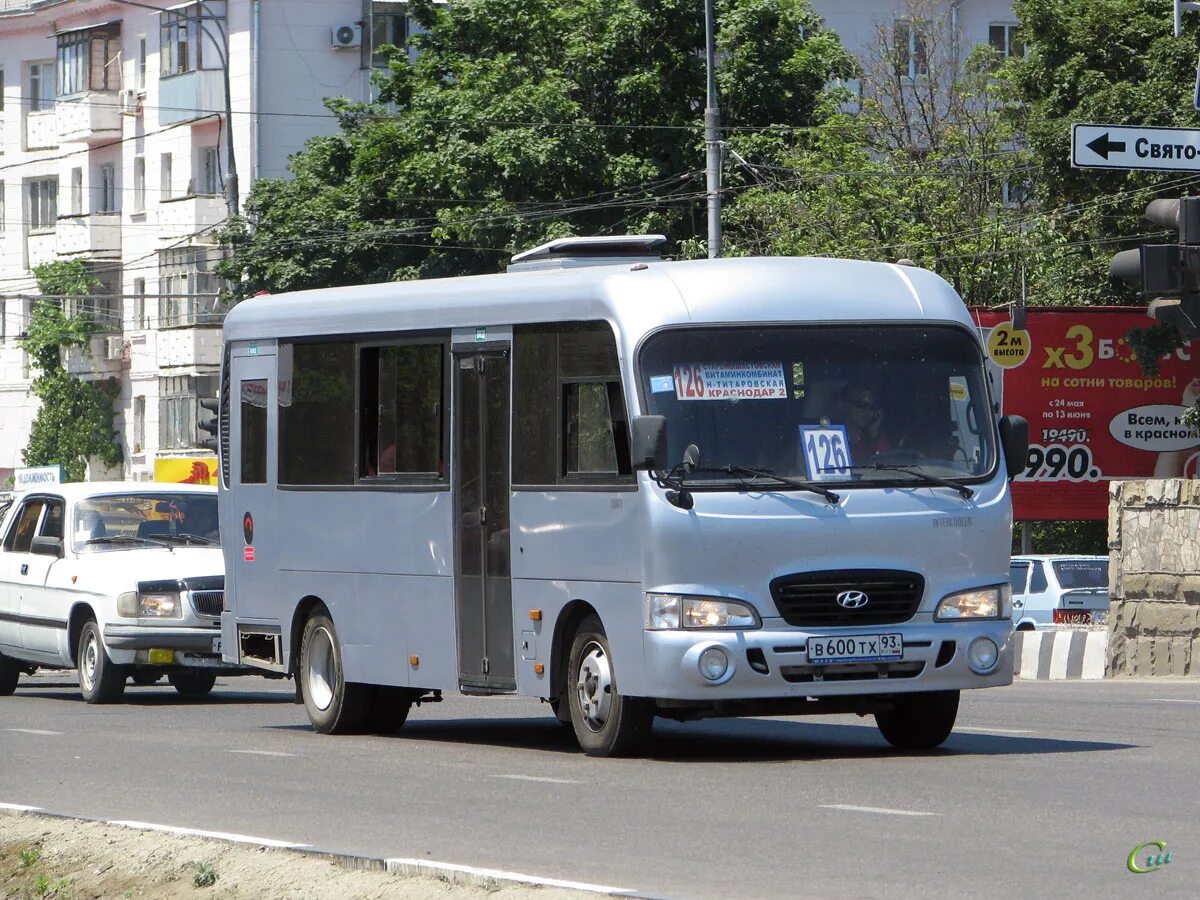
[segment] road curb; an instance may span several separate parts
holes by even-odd
[[[1107,655],[1108,631],[1065,631],[1026,631],[1014,633],[1014,677],[1024,680],[1101,680],[1105,678],[1105,664]]]

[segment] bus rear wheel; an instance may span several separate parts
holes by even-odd
[[[326,734],[354,733],[362,729],[366,715],[368,698],[365,685],[347,683],[344,676],[342,653],[333,621],[327,614],[317,613],[308,618],[302,635],[299,674],[306,711],[314,730]]]
[[[571,649],[566,690],[569,701],[571,719],[578,742],[587,755],[601,757],[626,755],[635,752],[647,739],[651,731],[654,714],[653,700],[624,696],[619,693],[609,645],[603,626],[598,617],[589,614],[579,625]]]
[[[212,670],[196,669],[170,673],[168,677],[168,681],[180,695],[187,697],[196,697],[205,696],[210,693],[215,685],[216,675]]]
[[[14,693],[18,683],[21,671],[16,661],[7,658],[0,653],[0,696],[9,696]]]
[[[876,723],[884,738],[893,746],[901,750],[918,751],[930,750],[942,744],[949,736],[956,720],[960,695],[960,691],[946,691],[902,695],[895,698],[892,710],[875,713]]]

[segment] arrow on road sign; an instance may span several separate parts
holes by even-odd
[[[1086,146],[1104,159],[1108,160],[1110,152],[1116,152],[1123,153],[1126,149],[1126,142],[1122,141],[1114,141],[1110,140],[1108,131],[1087,144]]]

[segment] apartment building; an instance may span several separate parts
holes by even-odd
[[[29,392],[31,372],[18,343],[38,292],[31,268],[50,259],[82,260],[103,287],[68,311],[88,312],[100,325],[89,355],[70,353],[67,366],[83,378],[118,378],[117,419],[125,460],[120,471],[89,475],[150,479],[156,456],[197,454],[197,400],[216,393],[223,311],[213,267],[218,258],[215,236],[231,210],[230,174],[237,171],[237,202],[242,204],[256,178],[286,175],[287,160],[312,136],[337,130],[322,101],[327,96],[368,99],[371,68],[382,61],[378,46],[404,43],[408,32],[405,4],[350,0],[0,0],[0,485],[19,465],[37,407]]]

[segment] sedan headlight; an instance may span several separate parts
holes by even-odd
[[[674,594],[646,593],[647,611],[646,627],[650,630],[707,629],[750,629],[759,627],[761,623],[756,611],[747,603],[725,599]]]
[[[179,592],[154,591],[139,594],[138,617],[179,618],[182,614],[182,609]]]
[[[1011,617],[1011,588],[1009,584],[970,590],[949,595],[940,601],[935,612],[935,619],[941,621],[971,619],[1002,619]]]

